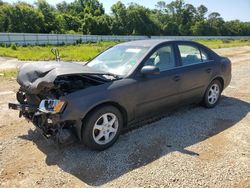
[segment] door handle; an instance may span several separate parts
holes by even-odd
[[[180,76],[178,75],[177,75],[173,77],[173,80],[177,82],[178,81],[180,80]]]
[[[212,69],[210,68],[206,69],[207,74],[208,73],[211,73]]]

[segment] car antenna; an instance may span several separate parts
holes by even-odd
[[[60,54],[58,49],[56,48],[52,48],[51,51],[54,56],[55,54],[56,61],[58,61],[59,63],[60,59]]]

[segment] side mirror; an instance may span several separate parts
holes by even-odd
[[[155,66],[147,65],[148,66],[143,66],[141,70],[141,74],[144,75],[155,75],[160,74],[160,69],[159,68]]]

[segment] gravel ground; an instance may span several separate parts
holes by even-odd
[[[233,63],[233,76],[231,84],[224,92],[220,103],[215,109],[206,109],[195,106],[189,106],[181,108],[173,114],[158,121],[122,135],[114,146],[102,152],[92,151],[78,144],[74,144],[58,150],[54,144],[46,140],[33,128],[32,124],[18,118],[18,113],[7,109],[7,102],[15,99],[15,91],[19,88],[14,80],[1,80],[0,95],[0,187],[89,187],[93,186],[112,187],[227,187],[250,187],[250,83],[250,52],[250,47],[239,47],[235,48],[217,50],[218,53],[228,55]]]

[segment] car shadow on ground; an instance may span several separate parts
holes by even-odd
[[[102,152],[94,151],[90,150],[79,144],[75,144],[59,149],[57,149],[53,143],[44,140],[37,131],[30,130],[27,135],[20,136],[21,138],[33,141],[37,146],[46,156],[46,161],[47,165],[58,165],[64,171],[73,175],[89,185],[96,186],[107,183],[133,170],[149,163],[171,152],[177,151],[194,157],[198,157],[199,153],[185,149],[189,146],[196,144],[221,132],[233,126],[247,115],[250,110],[250,104],[237,98],[227,97],[223,96],[219,105],[212,109],[207,109],[200,107],[191,106],[180,109],[173,114],[158,121],[134,130],[122,135],[114,146]]]

